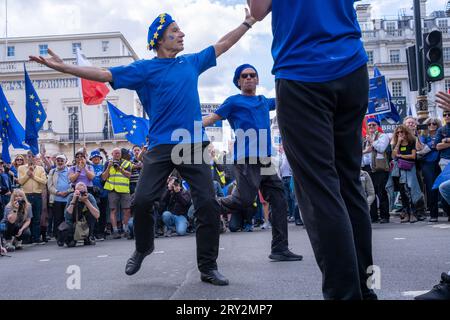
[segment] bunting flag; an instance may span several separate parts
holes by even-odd
[[[30,149],[35,156],[39,153],[39,146],[38,142],[39,136],[39,132],[42,128],[47,118],[47,115],[39,97],[36,92],[31,81],[27,72],[24,64],[25,81],[26,103],[26,119],[25,138],[25,142],[30,148]]]
[[[101,105],[110,91],[107,86],[103,83],[88,80],[84,79],[81,79],[81,84],[82,90],[83,100],[86,105]],[[77,65],[80,66],[93,66],[86,58],[82,51],[77,46]]]

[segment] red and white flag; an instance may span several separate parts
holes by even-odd
[[[82,92],[84,103],[87,105],[99,105],[103,102],[110,91],[107,86],[103,83],[88,80],[84,79],[81,79]],[[77,65],[82,66],[92,66],[92,64],[87,60],[85,56],[79,48],[77,48]]]

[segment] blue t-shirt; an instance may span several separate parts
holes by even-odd
[[[112,88],[117,89],[125,88],[136,91],[150,120],[149,143],[149,150],[159,145],[167,144],[172,145],[180,143],[199,143],[205,141],[209,141],[202,125],[202,118],[198,88],[198,79],[201,74],[212,67],[216,66],[216,55],[215,50],[212,46],[196,54],[184,55],[176,58],[144,60],[135,62],[128,66],[115,67],[110,69],[113,77]],[[176,129],[184,129],[185,135],[188,131],[190,135],[188,142],[186,138],[180,138],[181,133],[172,139],[172,135]],[[198,122],[195,129],[194,122]]]
[[[93,186],[99,188],[100,192],[100,195],[98,195],[102,198],[104,198],[108,196],[108,191],[104,189],[104,185],[101,176],[103,173],[105,169],[105,168],[103,164],[99,164],[97,165],[93,164],[92,166],[94,170],[95,176],[93,182]]]
[[[436,145],[440,143],[442,143],[443,140],[447,138],[450,138],[450,124],[446,124],[448,125],[442,127],[438,129],[436,136]],[[441,150],[440,153],[440,158],[443,159],[449,159],[450,161],[450,148],[446,148],[448,149]]]
[[[53,169],[58,172],[58,178],[57,183],[55,187],[58,192],[65,192],[71,189],[72,184],[69,178],[69,171],[67,167],[65,167],[62,171],[58,171],[58,169]],[[57,202],[67,202],[68,197],[69,196],[63,197],[56,195],[54,200]]]
[[[269,99],[263,96],[245,96],[240,94],[228,98],[215,113],[224,119],[228,120],[236,135],[236,142],[234,146],[234,160],[240,160],[245,158],[262,157],[270,157],[272,154],[272,148],[270,114],[276,107],[276,103],[275,99]],[[249,139],[246,137],[244,145],[244,139],[238,137],[243,136],[242,132],[247,133],[247,137],[253,137]],[[237,132],[241,130],[241,135]],[[252,128],[254,134],[252,135]]]
[[[305,82],[325,82],[338,79],[351,73],[366,64],[368,60],[361,38],[361,32],[354,7],[354,0],[272,0],[272,24],[274,39],[272,49],[272,53],[275,62],[273,72],[277,79],[284,79]]]
[[[425,144],[432,150],[428,153],[427,153],[423,159],[424,162],[434,162],[439,160],[439,155],[440,155],[436,148],[437,144],[437,134],[434,136],[429,136],[431,135],[426,136],[422,136],[421,135],[420,140],[422,144]]]

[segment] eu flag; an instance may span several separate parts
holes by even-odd
[[[39,132],[42,128],[47,118],[47,115],[41,102],[34,88],[24,65],[25,80],[26,102],[26,120],[25,139],[25,143],[29,145],[32,152],[36,156],[39,152],[39,143],[38,145]]]
[[[127,140],[135,145],[142,146],[146,144],[146,139],[148,135],[149,131],[149,121],[143,118],[132,116],[127,116],[124,120],[124,125],[126,129],[127,133]]]
[[[128,115],[119,110],[118,108],[109,102],[108,103],[114,134],[124,133],[128,133],[126,137],[128,141],[136,145],[142,146],[146,144],[146,138],[149,132],[149,121],[143,118],[137,117],[132,115]]]
[[[15,116],[0,86],[0,122],[1,120],[0,128],[2,140],[2,157],[3,161],[7,162],[11,162],[9,151],[9,146],[12,144],[14,148],[29,149],[23,143],[25,136],[25,131],[20,123]]]
[[[114,133],[116,134],[123,133],[127,132],[125,127],[124,124],[124,119],[127,115],[121,111],[115,106],[111,103],[107,102],[108,106]]]

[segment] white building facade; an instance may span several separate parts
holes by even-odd
[[[369,59],[369,72],[372,77],[374,66],[378,67],[382,74],[386,76],[392,96],[398,99],[405,97],[407,108],[412,108],[412,114],[416,116],[416,106],[417,92],[411,92],[409,85],[406,48],[415,45],[414,17],[410,15],[405,15],[406,10],[400,10],[398,17],[392,18],[373,18],[371,14],[371,4],[361,4],[357,6],[358,20],[362,30],[364,43]],[[433,83],[429,95],[429,108],[430,116],[440,116],[443,112],[433,104],[435,93],[439,91],[448,91],[450,88],[450,20],[444,11],[436,11],[428,15],[426,9],[427,0],[421,0],[421,9],[423,33],[427,33],[433,30],[440,30],[443,34],[445,73],[446,77],[445,80]]]
[[[7,39],[0,39],[0,84],[9,103],[19,121],[25,127],[26,112],[25,107],[24,70],[25,65],[35,88],[47,113],[47,120],[40,134],[40,143],[45,144],[48,154],[65,153],[71,159],[73,147],[73,138],[75,137],[77,150],[85,141],[88,151],[101,147],[110,150],[116,147],[130,147],[124,135],[113,135],[108,110],[106,104],[95,106],[86,106],[82,104],[81,93],[78,79],[72,76],[59,73],[48,68],[28,61],[30,55],[46,55],[49,47],[67,63],[76,63],[76,48],[79,47],[94,66],[105,68],[129,64],[139,59],[137,55],[122,34],[118,32],[109,33],[13,38]],[[134,91],[120,90],[115,91],[111,89],[107,99],[126,113],[143,117],[142,105]],[[25,151],[11,149],[11,156]],[[77,114],[77,121],[72,121],[72,114]]]

